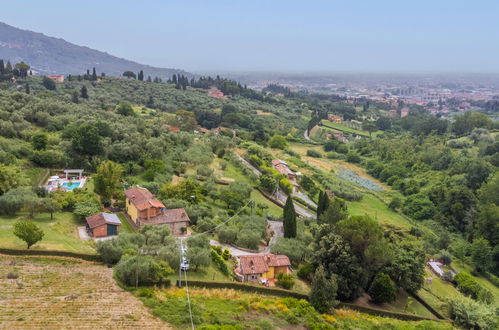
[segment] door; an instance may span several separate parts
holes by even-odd
[[[108,236],[112,236],[117,235],[117,226],[109,224],[107,226],[107,234]]]

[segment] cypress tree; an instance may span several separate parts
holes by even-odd
[[[25,85],[25,90],[27,94],[30,94],[30,85],[28,84]]]
[[[86,87],[87,86],[83,86],[81,89],[81,94],[80,94],[82,98],[88,99],[89,95],[88,97],[88,91]]]
[[[317,212],[317,218],[319,218],[323,212],[323,190],[319,191],[319,195],[318,200],[316,214]]]
[[[75,90],[74,92],[73,90],[72,97],[72,102],[76,104],[80,103],[79,102],[78,92]]]
[[[97,76],[95,67],[93,67],[92,78],[93,81],[96,81],[97,80]]]
[[[7,63],[5,67],[4,72],[5,73],[9,74],[12,73],[13,67],[12,69],[12,65],[9,60],[8,62],[7,60]]]
[[[151,76],[148,76],[147,78],[147,82],[152,82]]]
[[[143,81],[144,79],[144,75],[143,70],[140,70],[138,74],[138,79],[139,81]]]
[[[5,68],[4,61],[2,60],[0,60],[0,75],[3,75],[5,72]]]
[[[309,296],[310,298],[310,302],[319,313],[326,313],[331,312],[336,303],[336,299],[337,291],[338,287],[336,277],[333,275],[332,279],[327,279],[325,271],[323,265],[320,265],[315,272]]]
[[[292,199],[289,195],[288,197],[283,210],[283,221],[284,233],[284,237],[289,238],[295,238],[296,236],[296,215]]]
[[[319,197],[317,209],[317,216],[318,218],[327,211],[327,210],[329,206],[329,198],[326,192],[320,191],[319,193]]]

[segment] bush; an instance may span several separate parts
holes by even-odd
[[[222,258],[226,261],[228,261],[230,259],[231,255],[228,249],[226,248],[223,253],[222,256]]]
[[[450,265],[452,261],[452,256],[448,251],[444,250],[441,250],[437,257],[444,265]]]
[[[369,294],[375,303],[380,304],[394,301],[396,296],[396,289],[390,278],[387,274],[382,273],[378,273],[374,279],[369,289]]]
[[[20,276],[17,273],[9,272],[6,277],[8,278],[6,279],[16,279]]]
[[[211,259],[215,262],[220,271],[225,275],[228,276],[230,275],[230,272],[228,267],[226,263],[220,254],[219,254],[217,250],[212,247],[211,255]]]
[[[313,268],[312,264],[308,263],[303,263],[299,268],[297,272],[297,275],[300,279],[310,281],[313,274]]]
[[[282,254],[288,256],[292,263],[297,264],[301,262],[305,257],[307,252],[307,248],[305,244],[301,241],[297,239],[291,238],[279,238],[275,244],[271,246],[271,252],[275,254]]]
[[[292,288],[294,285],[293,275],[291,274],[286,274],[282,272],[281,272],[277,274],[277,279],[276,284],[281,287],[288,290]]]
[[[453,278],[458,288],[463,294],[468,296],[475,300],[478,300],[489,304],[493,302],[493,296],[490,291],[483,287],[474,279],[472,275],[466,272],[460,272]]]
[[[243,230],[238,234],[238,238],[236,242],[237,246],[249,249],[256,250],[257,250],[260,242],[260,235],[250,230]]]
[[[353,151],[349,151],[347,154],[346,159],[348,162],[355,163],[359,163],[361,162],[361,158],[357,153]]]
[[[322,154],[318,151],[312,149],[308,149],[310,150],[307,150],[307,156],[318,158],[321,158],[322,156]]]
[[[217,236],[220,243],[231,244],[232,244],[236,241],[237,237],[238,230],[236,227],[230,226],[225,226],[218,230]]]
[[[450,317],[454,322],[457,325],[466,329],[497,329],[497,320],[495,308],[491,306],[484,305],[465,297],[460,297],[447,301],[447,307]]]
[[[169,286],[170,282],[167,277],[175,272],[169,267],[167,263],[163,261],[156,262],[152,256],[126,256],[121,259],[114,269],[116,277],[124,284],[130,286],[139,286],[156,284]]]

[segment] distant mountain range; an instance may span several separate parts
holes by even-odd
[[[59,38],[50,37],[43,34],[20,29],[0,22],[0,59],[9,60],[14,64],[18,62],[23,61],[31,66],[34,71],[41,74],[82,74],[88,69],[95,67],[98,74],[104,72],[108,75],[117,76],[121,76],[123,72],[128,70],[136,72],[143,70],[146,78],[149,75],[154,78],[156,76],[164,79],[179,73],[189,76],[193,76],[182,70],[166,68],[159,68],[141,64],[86,47],[76,45]]]

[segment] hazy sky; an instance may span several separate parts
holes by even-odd
[[[8,24],[61,38],[71,42],[104,51],[117,56],[156,66],[181,68],[191,71],[269,71],[314,72],[499,72],[499,0],[466,0],[393,0],[304,1],[282,0],[214,0],[193,1],[153,0],[86,0],[82,1],[42,0],[1,1],[0,20]]]

